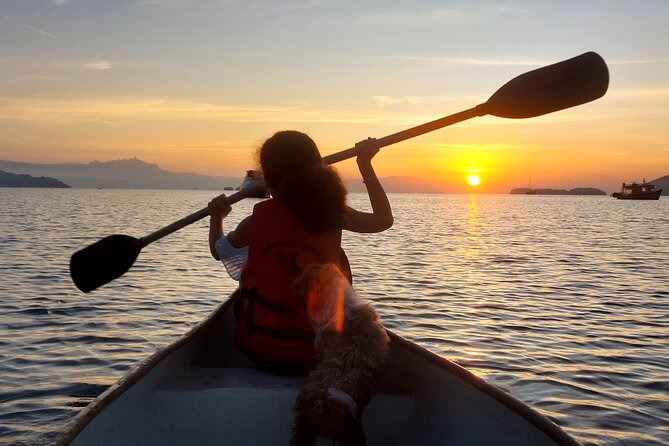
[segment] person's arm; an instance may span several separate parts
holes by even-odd
[[[209,239],[209,246],[212,257],[217,260],[221,260],[215,246],[217,241],[223,236],[223,220],[230,212],[232,208],[227,202],[227,198],[225,194],[222,194],[209,202],[208,206],[210,214]]]
[[[394,223],[394,219],[389,201],[385,191],[376,175],[371,163],[372,158],[379,152],[380,148],[376,143],[375,139],[370,138],[355,145],[362,146],[357,158],[357,162],[363,181],[366,187],[372,208],[372,213],[361,212],[351,208],[344,216],[344,228],[353,232],[368,233],[381,232],[391,227]]]
[[[226,194],[222,194],[209,202],[208,206],[210,213],[209,242],[210,251],[213,258],[217,260],[221,260],[220,256],[216,248],[217,242],[224,236],[223,223],[224,218],[229,214],[232,208],[227,202]],[[240,222],[235,230],[229,232],[227,238],[232,248],[239,249],[248,246],[252,216],[249,216]]]
[[[224,194],[211,201],[209,205],[210,213],[209,245],[211,254],[214,259],[221,261],[231,278],[238,281],[241,277],[241,273],[247,261],[248,255],[248,240],[250,232],[252,215],[246,218],[240,222],[235,230],[228,232],[227,236],[223,236],[223,220],[229,213],[231,209],[227,202]]]

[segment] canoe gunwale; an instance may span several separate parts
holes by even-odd
[[[228,299],[221,303],[205,318],[178,339],[164,348],[155,352],[145,360],[134,367],[125,375],[103,392],[93,401],[78,413],[73,420],[62,429],[63,434],[55,441],[54,446],[65,446],[70,444],[86,427],[94,418],[130,388],[144,377],[167,357],[191,341],[194,335],[200,332],[228,306],[232,304],[234,298],[238,293],[238,289]]]
[[[61,433],[56,439],[55,446],[67,446],[104,410],[129,389],[143,378],[167,357],[189,343],[194,336],[202,332],[230,306],[240,291],[236,290],[230,297],[220,304],[205,318],[178,339],[164,348],[157,351],[133,368],[126,374],[102,393],[61,429]],[[570,436],[551,420],[501,389],[493,385],[459,365],[424,348],[386,329],[391,340],[398,348],[407,350],[466,382],[513,411],[526,420],[561,446],[582,446],[575,439]]]
[[[582,446],[551,420],[503,390],[493,385],[459,365],[428,350],[388,330],[387,331],[392,342],[406,349],[454,375],[473,386],[515,412],[562,446]]]

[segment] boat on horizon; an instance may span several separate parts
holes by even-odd
[[[530,179],[527,190],[525,192],[526,195],[536,195],[537,193],[536,189],[533,189],[532,186],[532,180],[530,177]]]
[[[261,170],[248,170],[242,182],[243,183],[234,190],[238,191],[257,187],[262,186],[256,194],[249,196],[249,198],[269,198],[269,192],[264,182],[264,179]]]
[[[633,182],[631,183],[622,183],[621,191],[612,193],[611,196],[617,199],[642,200],[658,200],[662,193],[662,189],[655,189],[655,184],[647,183],[645,178],[642,183]]]
[[[236,348],[234,340],[235,321],[233,307],[239,296],[238,291],[207,318],[175,343],[156,353],[104,392],[72,420],[56,441],[56,446],[99,446],[129,444],[156,445],[287,445],[292,432],[294,403],[306,376],[279,374],[260,368]],[[389,331],[391,342],[388,359],[376,387],[376,391],[363,416],[364,431],[370,446],[454,445],[501,446],[579,446],[578,442],[549,419],[502,390],[451,361]]]

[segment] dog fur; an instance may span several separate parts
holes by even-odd
[[[362,412],[373,395],[377,377],[385,364],[389,347],[389,339],[377,313],[370,304],[362,300],[335,264],[309,266],[296,281],[293,288],[296,301],[306,314],[316,333],[315,346],[315,367],[308,375],[295,404],[295,423],[291,446],[312,446],[317,436],[323,436],[339,441],[340,446],[361,446],[366,444],[362,423]]]

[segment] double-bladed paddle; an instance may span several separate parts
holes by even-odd
[[[502,86],[484,103],[467,110],[377,139],[378,147],[385,147],[477,116],[490,115],[507,118],[525,118],[534,117],[586,103],[599,98],[607,92],[609,81],[609,74],[605,61],[592,51],[573,58],[519,75]],[[74,283],[82,292],[89,292],[119,277],[129,270],[143,248],[153,242],[209,215],[209,208],[204,208],[140,239],[125,235],[111,235],[75,253],[70,259],[70,272]],[[323,163],[332,164],[356,156],[359,148],[354,147],[323,157]],[[257,189],[252,188],[243,190],[228,197],[228,202],[232,204],[256,193]]]

